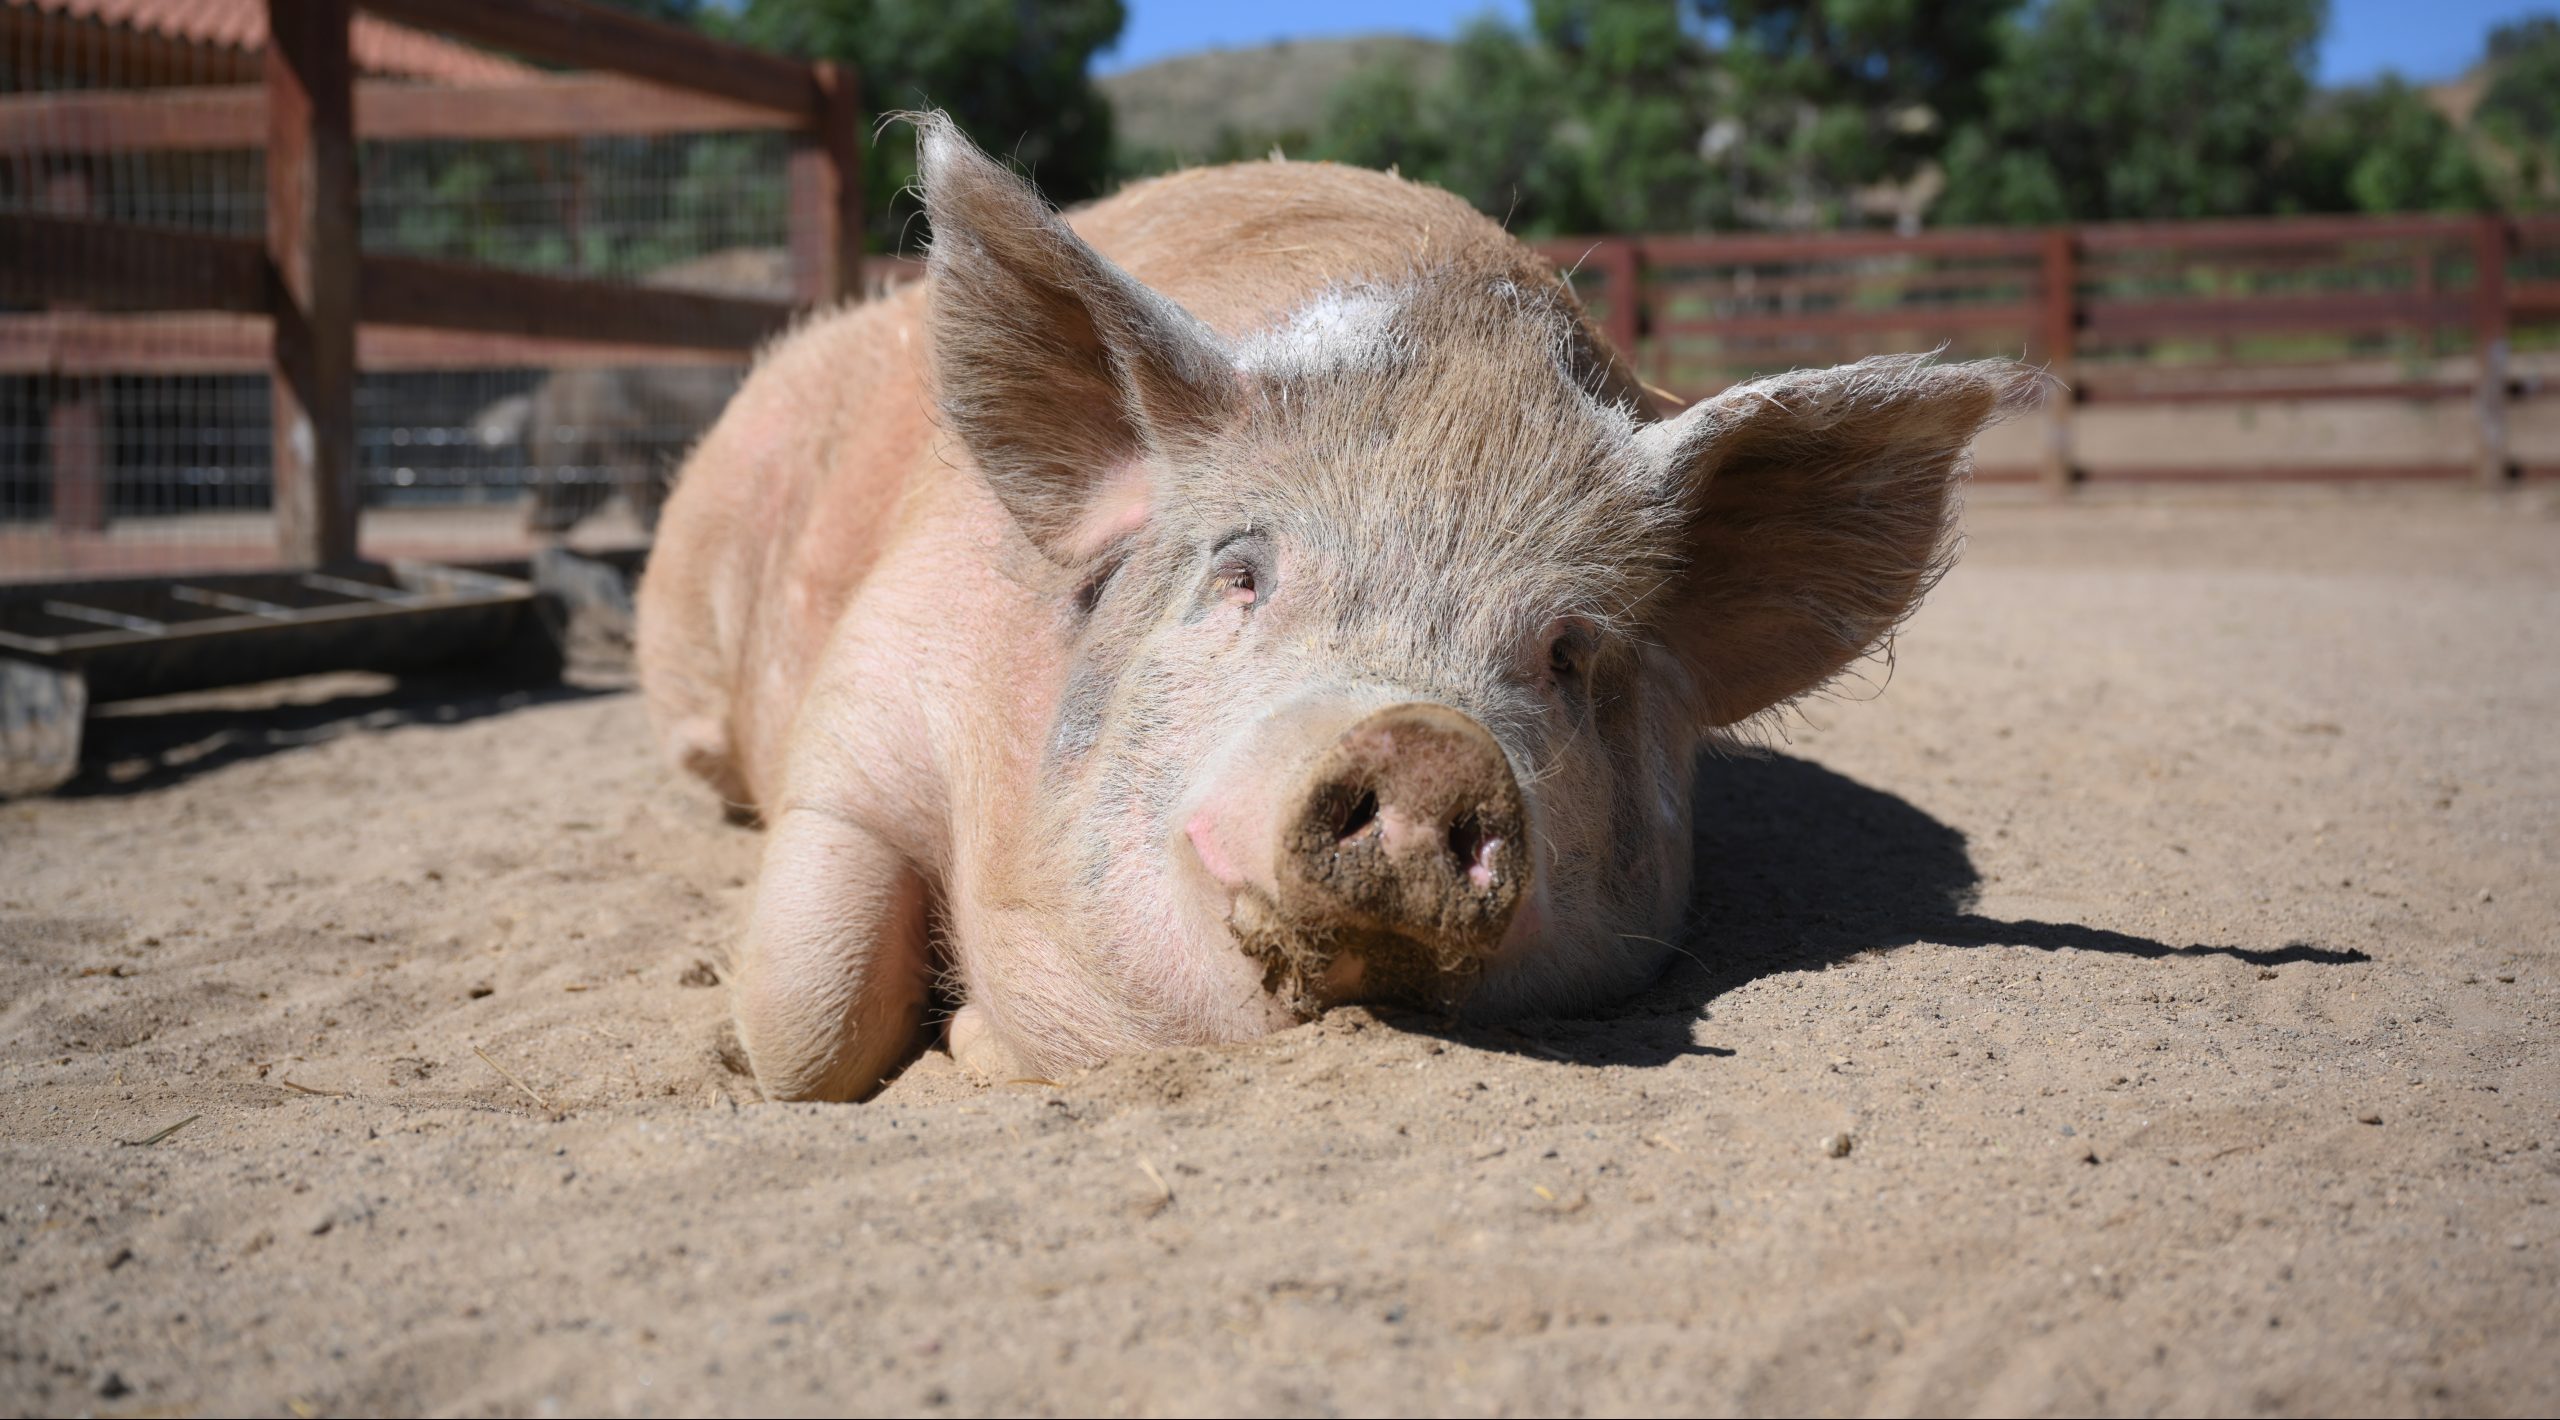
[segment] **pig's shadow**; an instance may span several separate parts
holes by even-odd
[[[1802,759],[1773,753],[1762,757],[1703,759],[1697,772],[1693,924],[1669,970],[1647,992],[1585,1018],[1532,1020],[1506,1028],[1455,1028],[1450,1035],[1471,1045],[1587,1064],[1656,1065],[1687,1055],[1732,1053],[1693,1042],[1693,1031],[1709,1002],[1759,976],[1823,968],[1863,953],[1923,942],[1960,947],[2002,946],[2101,952],[2145,958],[2223,956],[2262,966],[2301,963],[2336,965],[2368,961],[2366,953],[2295,943],[2273,949],[2171,943],[2077,924],[1998,920],[1972,912],[1980,880],[1960,831],[1905,801]]]

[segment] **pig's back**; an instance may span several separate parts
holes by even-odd
[[[849,601],[899,537],[959,505],[994,509],[978,489],[949,483],[969,476],[964,451],[938,433],[929,404],[925,282],[886,298],[818,317],[770,349],[685,467],[664,513],[641,603],[639,664],[654,723],[668,752],[736,804],[750,803],[778,777],[784,742],[827,640]],[[1394,281],[1424,266],[1456,265],[1495,280],[1562,288],[1553,268],[1454,196],[1375,172],[1333,165],[1271,161],[1196,169],[1148,181],[1068,215],[1077,233],[1125,269],[1230,337],[1265,326],[1326,287],[1368,280]],[[1635,387],[1595,337],[1591,347],[1617,394],[1636,398]]]
[[[1326,163],[1267,161],[1188,170],[1144,182],[1068,216],[1077,233],[1137,278],[1181,303],[1213,328],[1231,337],[1267,325],[1321,289],[1365,280],[1395,281],[1425,266],[1454,265],[1527,285],[1562,286],[1552,267],[1458,197],[1375,171]]]

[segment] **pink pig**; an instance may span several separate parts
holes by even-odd
[[[933,242],[928,283],[812,321],[770,351],[682,472],[640,597],[640,668],[654,724],[675,759],[769,825],[767,850],[733,975],[736,1023],[762,1089],[776,1099],[864,1097],[913,1049],[930,987],[957,998],[952,1050],[981,1071],[1050,1073],[1126,1051],[1256,1037],[1354,1000],[1478,1017],[1569,1009],[1639,986],[1660,970],[1688,905],[1692,761],[1719,733],[1819,688],[1892,632],[1947,562],[1953,488],[1986,421],[2038,397],[2040,378],[2014,365],[1891,358],[1756,381],[1662,419],[1548,264],[1450,195],[1366,170],[1276,161],[1191,171],[1141,184],[1064,220],[937,114],[917,119]]]

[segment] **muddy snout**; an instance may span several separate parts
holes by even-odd
[[[1528,883],[1530,861],[1522,794],[1499,745],[1483,725],[1446,706],[1407,702],[1368,714],[1318,751],[1284,799],[1272,891],[1239,900],[1233,926],[1270,968],[1269,984],[1303,1010],[1351,1000],[1453,1006],[1487,957],[1501,944]]]

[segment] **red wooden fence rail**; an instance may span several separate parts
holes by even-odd
[[[1776,352],[1838,351],[1840,356],[1948,342],[1996,347],[2045,364],[2070,390],[2049,408],[2038,475],[2059,487],[2079,480],[2073,418],[2080,406],[2376,399],[2472,401],[2475,445],[2459,472],[2499,485],[2518,473],[2509,434],[2512,405],[2537,391],[2513,376],[2512,324],[2560,320],[2560,280],[2514,281],[2510,262],[2526,247],[2560,260],[2560,218],[2404,216],[2101,224],[2018,231],[1573,238],[1542,245],[1600,310],[1604,329],[1650,379],[1694,399],[1725,382],[1677,377],[1682,341],[1713,338],[1747,374],[1753,341]],[[2170,342],[2208,342],[2228,354],[2235,341],[2389,335],[2431,350],[2447,332],[2460,332],[2473,360],[2472,374],[2383,378],[2342,370],[2275,366],[2259,373],[2231,361],[2201,369],[2091,358],[2108,350]],[[2220,281],[2275,280],[2278,288],[2169,294],[2202,271]],[[2409,271],[2407,282],[2376,289],[2315,289],[2386,269]],[[2468,265],[2467,287],[2440,285],[2439,264]],[[2185,477],[2174,470],[2125,470],[2111,477]],[[2451,465],[2393,472],[2442,476]],[[1714,280],[1676,273],[1727,272]]]

